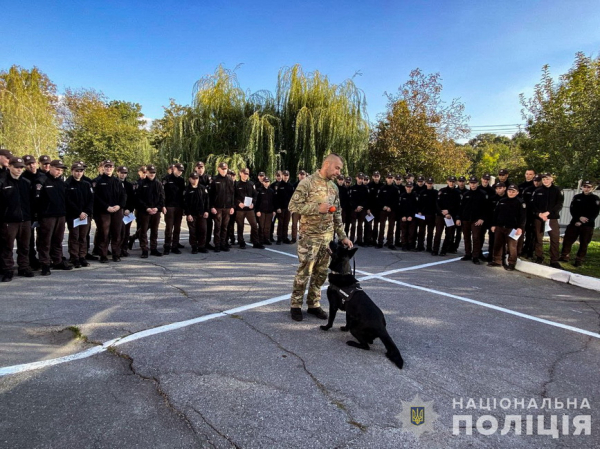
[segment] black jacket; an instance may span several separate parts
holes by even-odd
[[[275,205],[276,209],[288,210],[290,201],[292,197],[295,190],[293,186],[289,182],[281,181],[279,184],[278,188],[275,193]]]
[[[564,201],[563,191],[553,184],[549,187],[542,186],[536,189],[532,198],[532,212],[536,219],[541,219],[538,214],[546,212],[550,212],[548,219],[559,219]]]
[[[456,217],[459,212],[461,200],[461,196],[459,192],[455,188],[451,188],[447,186],[448,187],[441,188],[438,192],[437,202],[436,206],[438,215],[442,217],[442,210],[448,210],[449,214],[454,218]]]
[[[56,217],[61,217],[66,216],[66,204],[65,197],[66,185],[61,176],[57,177],[56,178],[48,174],[43,184],[38,184],[36,187],[35,200],[36,198],[36,207],[39,218]]]
[[[397,212],[399,203],[399,192],[397,188],[393,184],[389,185],[385,184],[378,191],[378,206],[371,211],[374,212],[378,212],[382,211],[384,207],[390,207],[393,212]]]
[[[118,178],[104,174],[94,180],[95,185],[93,185],[94,191],[94,215],[107,214],[108,207],[116,206],[120,206],[121,210],[125,208],[127,200],[125,190],[121,182]]]
[[[421,191],[418,196],[418,202],[417,204],[418,210],[421,214],[426,216],[431,215],[435,215],[437,211],[437,204],[438,190],[434,188],[430,189],[426,189]]]
[[[379,191],[385,184],[381,182],[375,183],[374,181],[370,181],[367,186],[369,190],[368,201],[368,209],[374,213],[380,211],[379,207],[378,196]]]
[[[570,212],[572,216],[570,224],[574,224],[579,222],[581,216],[588,218],[588,223],[582,223],[582,226],[591,227],[595,227],[595,221],[600,212],[600,198],[593,194],[586,194],[581,193],[574,196],[570,205]]]
[[[151,180],[145,177],[139,184],[136,190],[136,208],[138,213],[147,213],[146,210],[150,208],[156,208],[160,210],[165,206],[165,193],[161,182],[157,179]]]
[[[236,210],[246,210],[244,211],[252,210],[248,207],[240,208],[238,203],[244,203],[245,197],[252,197],[252,202],[255,206],[257,192],[252,182],[248,180],[244,182],[240,181],[235,182],[234,187],[235,187],[234,202]]]
[[[498,202],[494,211],[491,225],[515,229],[519,228],[523,230],[525,226],[526,218],[526,209],[525,205],[519,197],[509,198],[508,196],[504,196]]]
[[[460,211],[456,218],[462,221],[474,222],[480,220],[480,219],[485,221],[490,219],[488,212],[489,202],[488,198],[484,190],[477,188],[478,189],[466,191],[462,196]]]
[[[65,199],[66,201],[66,219],[74,219],[79,217],[82,212],[86,214],[91,218],[93,213],[94,201],[94,195],[92,186],[87,182],[83,180],[77,181],[71,175],[65,183],[66,187]]]
[[[121,181],[127,197],[126,202],[125,209],[131,212],[133,212],[136,206],[135,197],[135,189],[134,184],[126,180],[125,181]]]
[[[31,182],[22,176],[15,180],[8,172],[6,175],[0,178],[0,223],[19,223],[27,221],[31,221],[32,217],[31,211],[32,197]]]
[[[341,210],[350,211],[351,206],[350,205],[349,188],[344,185],[340,186],[338,183],[339,196],[340,200],[340,207],[343,209]]]
[[[369,190],[367,186],[363,184],[361,185],[355,184],[349,188],[350,207],[353,212],[357,207],[362,206],[365,210],[368,208]]]
[[[269,188],[264,190],[264,188],[258,191],[255,208],[256,212],[267,213],[271,213],[275,211],[275,191]]]
[[[170,174],[165,177],[163,181],[163,186],[165,193],[165,207],[176,207],[178,208],[183,207],[183,195],[185,188],[185,179],[181,176],[175,176],[174,174]]]
[[[211,208],[220,209],[229,209],[234,207],[234,181],[228,176],[222,176],[219,174],[214,177],[212,183],[211,181],[209,192]]]
[[[198,184],[197,188],[195,188],[190,185],[186,186],[183,196],[183,202],[184,214],[186,215],[198,216],[210,211],[209,197],[207,188],[203,184]]]
[[[400,218],[405,217],[414,217],[417,212],[418,212],[417,208],[418,196],[413,192],[408,193],[408,191],[401,195],[400,194],[399,203],[399,214]]]

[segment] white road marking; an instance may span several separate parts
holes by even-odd
[[[9,366],[0,368],[0,377],[49,367],[86,358],[105,352],[111,348],[154,335],[160,334],[210,320],[227,316],[289,299],[291,295],[287,294],[254,303],[219,312],[142,331],[123,337],[110,340],[100,345],[78,353],[58,358],[17,365]],[[387,271],[375,274],[360,270],[356,272],[365,275],[359,281],[377,279],[396,284],[459,300],[541,323],[600,339],[600,334],[514,311],[512,310],[444,292],[391,279],[384,277],[395,273],[425,268],[457,261],[461,258],[450,259]],[[266,250],[291,257],[296,257],[295,255],[281,251],[266,248]],[[327,289],[324,285],[321,290]]]

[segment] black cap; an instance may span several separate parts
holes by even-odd
[[[266,176],[265,172],[261,171],[262,172],[259,172],[257,176]]]
[[[218,168],[221,169],[228,169],[228,164],[224,162],[220,162],[222,163],[219,163]]]
[[[360,172],[356,175],[357,178],[362,179],[364,178],[364,173]]]
[[[555,176],[551,173],[547,172],[542,174],[541,175],[542,178],[549,177],[553,177]]]
[[[16,157],[11,157],[9,161],[9,165],[11,165],[16,168],[23,168],[25,165],[24,161],[22,158]]]
[[[128,168],[125,166],[120,166],[117,168],[117,172],[122,173],[128,174]]]
[[[239,170],[240,174],[245,174],[249,175],[250,172],[248,168],[243,168],[245,169],[241,169],[240,172]]]
[[[510,174],[508,173],[510,172],[506,169],[500,169],[499,172],[499,176],[502,176]]]
[[[398,174],[395,176],[395,180],[403,181],[402,180],[404,179],[402,175]]]
[[[462,176],[461,175],[458,179],[458,182],[466,182],[466,177]]]
[[[266,176],[264,177],[262,182],[270,182],[270,181],[269,177]]]
[[[388,173],[386,177],[386,178],[390,179],[388,178],[392,178],[393,180],[394,176],[392,173]]]
[[[406,176],[406,178],[410,178],[413,177],[414,179],[414,175],[411,173],[407,173]]]
[[[46,155],[43,155],[39,157],[38,162],[41,164],[50,164],[51,162],[51,161],[50,157]]]
[[[177,168],[178,170],[183,172],[185,169],[184,165],[180,163],[177,163],[173,165],[173,168]]]
[[[413,182],[410,182],[410,181],[406,183],[405,187],[409,188],[408,187],[412,188],[414,186]]]
[[[75,161],[75,162],[80,164],[84,166],[84,169],[88,167],[87,166],[84,161]]]
[[[24,162],[26,165],[36,162],[36,160],[34,156],[30,155],[26,155],[24,156],[23,157]]]
[[[3,156],[9,158],[9,159],[14,157],[12,153],[7,149],[5,148],[1,148],[0,151],[0,156]]]
[[[506,187],[506,184],[503,182],[497,182],[494,187],[497,188],[502,188]]]
[[[62,162],[63,161],[58,160],[54,160],[50,162],[50,164],[52,167],[64,169],[67,168]]]
[[[363,179],[365,181],[369,181],[370,179],[368,175],[365,175]]]
[[[514,184],[509,184],[507,188],[507,190],[514,190],[518,191],[518,187]]]
[[[342,181],[346,178],[344,176],[340,174],[340,175],[337,176],[338,181],[339,180],[343,180]]]
[[[290,176],[290,172],[287,170],[283,170],[282,173],[283,176]]]
[[[156,173],[156,166],[151,164],[146,166],[146,171],[150,173]]]
[[[534,176],[533,181],[537,182],[541,182],[542,178],[543,177],[539,174],[538,174]]]
[[[475,176],[471,176],[469,179],[469,183],[478,183],[479,181],[477,177]]]
[[[372,175],[373,177],[378,176],[380,176],[380,172],[378,171],[376,171],[372,173]]]
[[[425,180],[424,176],[419,176],[417,179],[418,182],[425,181]]]
[[[456,177],[454,176],[448,176],[447,178],[447,182],[448,181],[456,182]]]
[[[231,169],[228,169],[227,171],[227,175],[235,176],[235,172]]]
[[[582,186],[593,186],[593,182],[589,180],[587,180],[582,182]]]
[[[76,170],[83,170],[85,169],[83,165],[81,163],[77,162],[74,162],[71,167],[71,171]]]
[[[141,171],[145,173],[147,170],[147,166],[143,165],[139,167],[138,170],[139,171]]]
[[[193,171],[192,172],[189,176],[190,179],[199,179],[199,174],[197,172]]]
[[[350,182],[350,183],[352,182],[352,178],[350,176],[346,176],[348,177],[345,177],[345,182]]]
[[[196,167],[204,167],[204,163],[201,161],[200,161],[196,163]]]
[[[491,179],[491,175],[488,173],[484,173],[486,174],[482,175],[482,179],[489,180]]]
[[[307,172],[304,170],[300,170],[298,174],[301,175],[307,175]]]
[[[114,168],[114,162],[110,160],[106,160],[102,162],[104,167],[109,166],[113,166]]]
[[[430,177],[428,179],[427,177],[426,183],[429,184],[434,184],[434,178]]]

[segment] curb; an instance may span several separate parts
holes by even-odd
[[[590,290],[594,290],[600,292],[600,279],[571,273],[567,271],[545,266],[538,264],[517,259],[516,269],[523,272],[559,282],[566,283]]]

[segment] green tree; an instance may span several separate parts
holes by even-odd
[[[409,171],[431,176],[439,180],[450,174],[465,173],[469,166],[469,160],[464,147],[456,144],[454,140],[466,137],[470,131],[467,124],[468,117],[464,115],[464,106],[458,99],[454,99],[448,104],[441,99],[442,86],[440,74],[424,75],[419,68],[410,73],[410,79],[399,88],[397,94],[386,94],[388,99],[387,111],[379,119],[370,140],[369,160],[371,164],[370,168],[385,172],[402,172]]]
[[[92,90],[86,90],[74,91],[67,89],[64,98],[65,110],[65,130],[63,147],[66,161],[82,160],[91,165],[98,165],[102,160],[110,159],[119,164],[135,166],[141,164],[153,162],[155,151],[149,144],[148,133],[144,128],[143,117],[140,104],[119,101],[108,101],[103,94]]]
[[[543,67],[541,81],[535,86],[532,98],[527,98],[521,93],[522,114],[527,123],[526,129],[530,137],[525,146],[526,150],[525,157],[527,163],[540,171],[552,171],[558,176],[558,182],[565,187],[575,185],[580,178],[600,178],[600,57],[594,59],[578,52],[573,65],[567,73],[560,76],[556,82],[551,76],[548,64]]]
[[[13,65],[7,72],[0,72],[0,142],[17,155],[31,154],[37,157],[45,153],[55,158],[58,154],[58,148],[60,133],[60,117],[58,113],[58,97],[56,93],[56,87],[45,74],[35,67],[29,70]]]
[[[496,175],[500,169],[508,169],[511,174],[511,179],[521,178],[525,170],[526,166],[522,151],[522,144],[523,140],[521,134],[516,134],[513,138],[489,133],[477,135],[466,144],[467,152],[471,160],[471,166],[469,172],[479,176],[486,172],[491,174]]]

